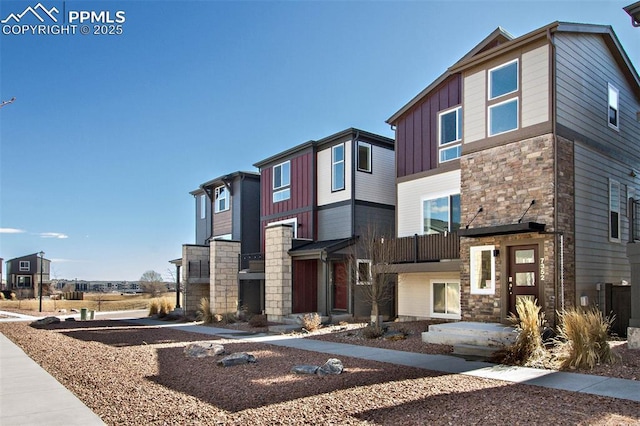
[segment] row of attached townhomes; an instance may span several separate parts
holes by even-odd
[[[606,312],[617,311],[621,323],[628,319],[630,268],[626,244],[640,239],[637,199],[640,195],[640,78],[610,26],[555,22],[516,39],[499,27],[386,121],[395,131],[395,140],[352,128],[316,141],[309,141],[255,163],[259,172],[237,172],[209,181],[191,193],[196,199],[196,244],[183,246],[182,258],[174,261],[181,269],[186,312],[194,312],[202,296],[210,298],[214,311],[235,311],[241,307],[279,319],[295,313],[318,312],[324,315],[369,316],[369,302],[361,295],[360,274],[350,272],[377,269],[357,256],[360,235],[373,224],[395,248],[392,263],[394,297],[381,308],[384,317],[408,320],[437,318],[486,322],[505,322],[519,298],[537,298],[551,324],[555,324],[557,311],[570,306],[596,306]]]

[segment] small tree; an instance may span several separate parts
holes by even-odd
[[[142,291],[149,294],[153,297],[156,297],[162,293],[166,291],[166,286],[161,275],[157,272],[152,270],[148,270],[141,276],[140,280],[140,286]]]
[[[393,258],[393,247],[390,243],[390,238],[374,225],[369,225],[358,239],[357,243],[353,247],[351,258],[353,282],[366,303],[371,303],[371,324],[377,333],[381,332],[380,313],[380,307],[393,299],[392,285],[394,281],[394,276],[391,270],[391,266]]]

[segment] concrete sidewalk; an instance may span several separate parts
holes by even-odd
[[[164,327],[206,335],[270,344],[323,353],[339,357],[346,356],[453,374],[460,374],[531,385],[640,402],[640,381],[627,380],[598,376],[492,364],[484,362],[468,361],[454,356],[422,354],[302,338],[298,335],[253,335],[228,329],[181,323],[172,323],[144,318],[136,318],[139,313],[125,314],[120,313],[115,319],[126,321],[131,324]],[[65,388],[4,335],[0,334],[0,425],[31,425],[35,424],[58,425],[103,425],[102,420],[80,401],[75,395]],[[25,316],[21,321],[37,319]],[[103,319],[111,316],[106,313]],[[9,321],[4,317],[1,321]]]

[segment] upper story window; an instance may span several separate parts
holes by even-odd
[[[20,261],[19,264],[19,270],[22,271],[30,271],[30,261]]]
[[[200,219],[205,219],[206,217],[206,196],[207,195],[203,194],[199,196],[200,206],[199,208],[200,212]]]
[[[372,148],[371,144],[358,141],[358,171],[366,172],[371,173],[372,169]]]
[[[620,183],[612,179],[609,179],[609,240],[615,242],[620,242]]]
[[[215,211],[216,213],[225,211],[229,209],[229,205],[228,192],[227,188],[224,186],[215,188]]]
[[[460,157],[461,153],[462,127],[462,107],[457,107],[450,110],[444,111],[439,114],[439,162],[441,163],[455,159]]]
[[[290,198],[290,161],[286,161],[273,167],[273,202],[277,202],[287,200]]]
[[[434,234],[455,231],[459,229],[461,220],[460,209],[460,194],[455,194],[438,198],[423,200],[423,234]]]
[[[345,189],[345,161],[344,144],[340,144],[332,147],[332,191],[337,191]]]
[[[619,129],[619,90],[610,84],[608,86],[608,122],[609,126],[617,130]]]
[[[488,121],[489,137],[517,129],[519,124],[518,119],[519,103],[517,93],[519,88],[518,69],[518,61],[517,59],[489,70],[489,76],[488,99],[490,102],[488,109]],[[508,98],[506,97],[514,93],[514,97]],[[494,103],[490,101],[497,101]]]
[[[372,280],[372,273],[371,262],[370,260],[358,259],[357,263],[358,265],[358,272],[357,283],[361,285],[366,284],[371,284]]]

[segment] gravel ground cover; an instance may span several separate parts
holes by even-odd
[[[372,425],[453,424],[545,424],[597,425],[640,424],[640,403],[587,395],[459,375],[451,375],[346,357],[340,358],[346,368],[342,375],[320,377],[290,374],[291,367],[301,364],[322,365],[330,355],[256,343],[228,340],[168,328],[130,325],[117,321],[94,320],[83,322],[65,322],[37,330],[24,323],[1,323],[0,330],[77,396],[109,425],[162,425],[185,424],[207,425],[362,424]],[[224,368],[215,365],[218,358],[186,358],[183,351],[186,344],[197,341],[213,341],[223,344],[228,352],[249,352],[257,358],[257,363]],[[338,333],[355,333],[352,329],[333,333],[327,328],[315,338],[351,338],[354,334],[338,337]],[[407,343],[409,339],[399,342],[386,342],[381,344]]]

